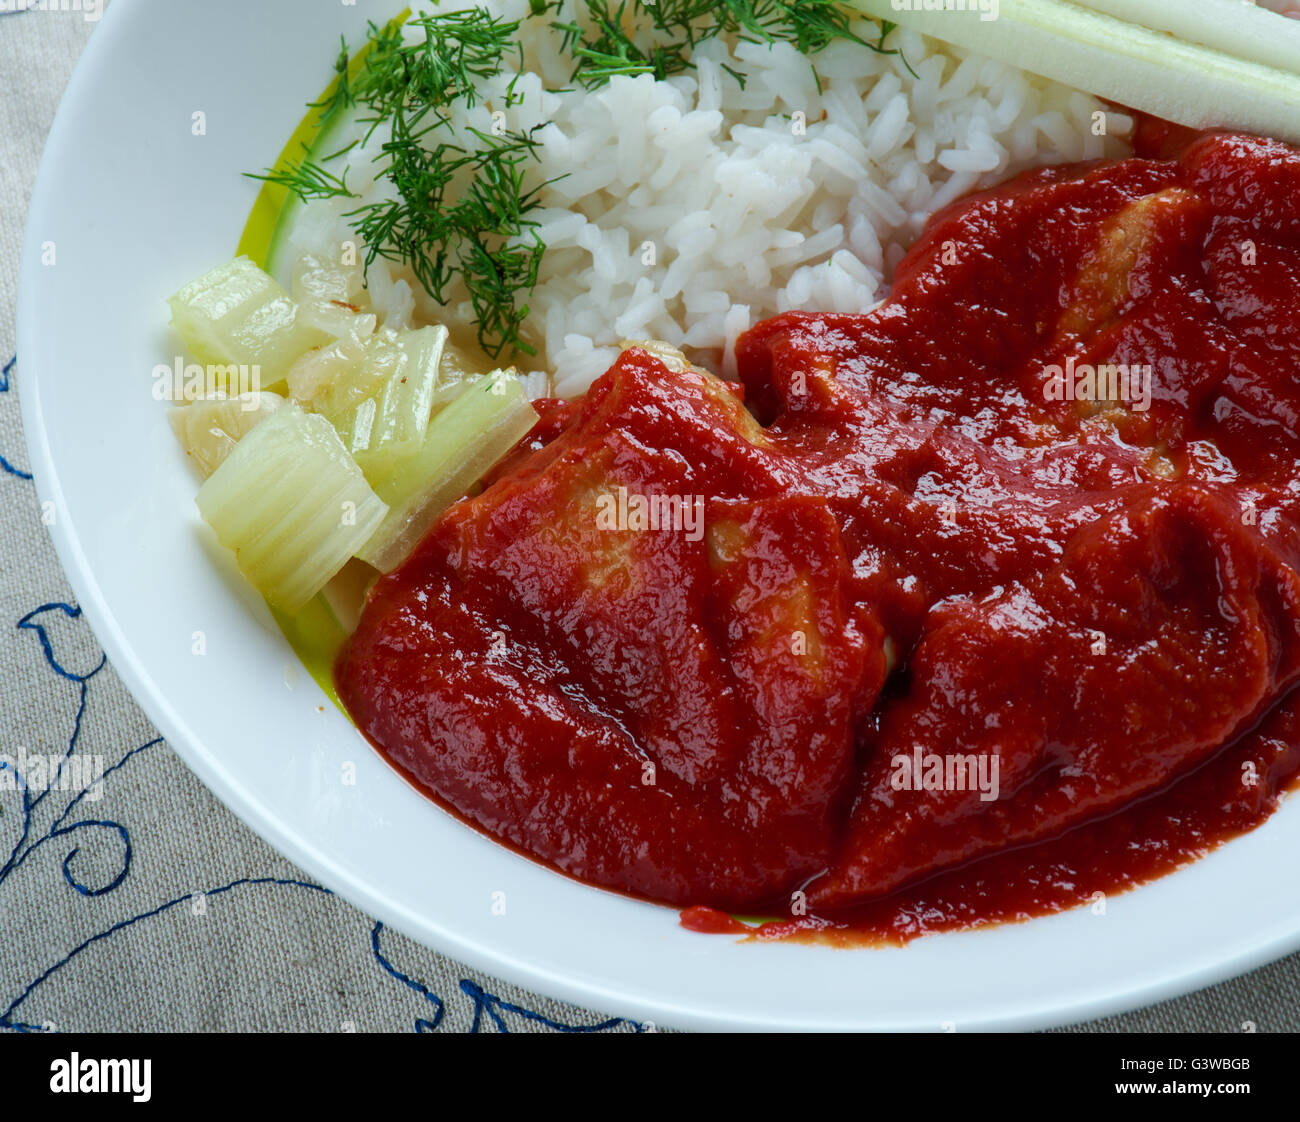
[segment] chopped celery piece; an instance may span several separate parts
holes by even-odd
[[[364,285],[364,276],[360,266],[351,268],[335,264],[315,255],[308,254],[300,258],[295,266],[292,284],[292,293],[295,300],[303,304],[312,300],[331,301],[354,305],[360,304]]]
[[[335,340],[356,339],[365,339],[375,332],[378,320],[374,313],[362,313],[352,306],[341,305],[331,301],[326,302],[313,301],[300,304],[300,323]]]
[[[341,416],[362,400],[373,395],[382,385],[383,372],[370,372],[368,361],[368,347],[361,340],[341,339],[303,355],[291,366],[287,379],[289,394],[294,401],[313,411],[322,412],[329,410]]]
[[[305,255],[297,263],[291,288],[293,299],[299,304],[301,321],[336,339],[364,339],[374,334],[378,321],[376,314],[362,310],[363,274],[359,267],[353,268],[333,264],[311,255]]]
[[[435,414],[456,399],[464,390],[488,371],[481,366],[474,363],[466,352],[449,340],[444,344],[438,380],[432,400],[432,410]]]
[[[313,411],[323,414],[345,435],[355,411],[362,402],[380,396],[390,379],[404,375],[409,360],[397,332],[386,329],[367,340],[341,340],[302,356],[294,365],[289,375],[289,389],[294,399]]]
[[[526,435],[538,419],[519,381],[504,371],[496,371],[480,379],[431,420],[419,449],[397,461],[385,475],[372,480],[376,492],[390,508],[387,517],[357,556],[383,571],[391,571],[407,556],[447,507],[459,498]]]
[[[443,350],[448,333],[444,327],[428,327],[417,330],[397,332],[386,329],[367,341],[342,340],[301,357],[289,373],[289,387],[296,400],[329,419],[368,476],[386,473],[399,457],[413,453],[420,445],[429,421],[441,375]]]
[[[169,414],[169,420],[178,439],[205,478],[211,475],[228,456],[238,442],[257,424],[286,402],[277,394],[267,392],[249,393],[230,396],[215,394],[189,405],[173,407]]]
[[[479,378],[490,371],[487,368],[473,361],[470,356],[463,348],[448,340],[443,349],[441,376],[444,381],[458,383]]]
[[[374,568],[354,558],[325,586],[320,595],[348,635],[356,630],[368,592],[378,578]]]
[[[299,609],[321,589],[373,535],[387,513],[387,505],[372,491],[328,420],[286,403],[245,435],[199,490],[196,501],[201,514],[223,545],[235,552],[240,570],[274,608],[291,613]]]
[[[445,327],[428,327],[401,333],[398,343],[405,361],[398,363],[377,396],[361,403],[350,418],[337,427],[368,478],[384,474],[391,469],[396,460],[417,450],[428,427],[447,331]]]
[[[259,368],[261,388],[270,388],[284,379],[291,364],[304,352],[329,340],[328,335],[300,321],[298,307],[280,285],[246,257],[240,257],[207,273],[176,293],[168,302],[172,312],[172,322],[195,357],[205,364],[239,364]]]

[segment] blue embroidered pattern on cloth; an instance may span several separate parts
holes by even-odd
[[[112,671],[61,575],[23,447],[17,404],[20,364],[13,352],[14,284],[26,211],[40,153],[62,88],[94,25],[69,12],[8,10],[0,14],[0,233],[0,609],[0,1030],[19,1032],[144,1030],[271,1029],[343,1031],[643,1031],[653,1026],[593,1014],[476,974],[364,917],[267,848],[217,803],[150,728]],[[40,75],[38,91],[12,80],[16,75]]]
[[[85,627],[80,608],[64,602],[50,602],[30,610],[16,622],[17,630],[28,633],[33,657],[43,660],[46,671],[73,685],[76,699],[65,719],[70,726],[65,748],[43,773],[40,783],[27,784],[31,772],[24,773],[8,753],[0,754],[0,805],[17,808],[18,814],[5,813],[0,881],[0,915],[12,880],[22,867],[48,850],[51,868],[58,867],[67,888],[85,897],[98,897],[118,890],[130,877],[134,855],[131,830],[125,822],[88,815],[89,801],[99,798],[115,774],[134,765],[139,757],[164,743],[158,736],[126,749],[109,765],[96,770],[90,785],[63,790],[60,769],[75,759],[86,718],[88,697],[107,665],[103,652],[85,673],[76,670],[75,655],[63,655],[56,648],[56,633],[74,621]],[[118,921],[78,942],[29,980],[6,979],[6,990],[18,990],[0,1013],[0,1028],[24,1032],[51,1030],[52,1022],[29,1020],[28,1008],[39,1007],[40,989],[77,959],[107,940],[129,940],[137,927],[176,909],[217,902],[224,896],[257,887],[273,888],[284,892],[330,894],[326,888],[302,879],[267,876],[242,878],[170,899]],[[598,1032],[621,1028],[642,1031],[645,1026],[616,1017],[589,1023],[571,1023],[493,993],[467,976],[458,981],[459,994],[469,1003],[469,1031],[511,1031],[511,1024],[563,1032]],[[430,1011],[412,1020],[414,1032],[433,1032],[443,1025],[448,1008],[444,998],[395,966],[381,948],[382,924],[372,924],[369,951],[382,972],[425,1000]],[[121,846],[115,871],[106,879],[93,884],[79,875],[75,866],[87,833],[103,831]],[[0,453],[4,471],[26,482],[33,478]],[[12,358],[4,367],[0,393],[7,393],[16,363]],[[165,837],[151,840],[165,845]]]
[[[10,385],[10,378],[16,366],[17,359],[15,355],[6,364],[0,372],[0,393],[8,392]],[[0,455],[0,467],[3,471],[20,479],[31,481],[33,477],[31,473],[15,467],[2,455]]]

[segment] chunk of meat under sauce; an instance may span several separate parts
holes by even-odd
[[[1033,172],[939,214],[898,270],[890,301],[865,315],[788,314],[760,323],[738,343],[739,387],[647,349],[629,348],[578,404],[544,406],[544,421],[480,494],[453,507],[406,565],[378,583],[336,671],[341,697],[367,736],[429,793],[497,837],[590,881],[676,904],[787,912],[796,891],[821,923],[901,935],[1050,910],[1164,871],[1265,818],[1300,767],[1291,694],[1300,676],[1300,154],[1272,141],[1231,135],[1183,136],[1146,127],[1146,158]],[[960,757],[945,783],[922,782],[922,762]]]

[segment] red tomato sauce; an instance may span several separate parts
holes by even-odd
[[[544,403],[541,423],[478,496],[455,505],[406,564],[378,582],[337,668],[338,691],[362,731],[426,792],[490,834],[579,878],[681,907],[692,930],[738,931],[725,912],[778,915],[758,936],[889,941],[1068,909],[1167,872],[1266,819],[1300,766],[1300,156],[1271,140],[1191,134],[1145,122],[1135,159],[1036,171],[939,214],[898,269],[889,301],[864,315],[791,313],[760,323],[738,342],[738,386],[644,349],[629,348],[579,403]]]

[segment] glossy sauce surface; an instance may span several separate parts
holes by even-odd
[[[377,585],[336,671],[340,697],[375,745],[442,803],[510,844],[584,879],[684,907],[693,929],[729,928],[711,909],[790,915],[762,935],[886,940],[1059,910],[1163,873],[1265,819],[1300,767],[1300,577],[1300,334],[1300,155],[1277,143],[1236,136],[1192,137],[1146,124],[1139,142],[1148,158],[1035,172],[940,214],[898,270],[889,302],[866,315],[786,314],[756,326],[738,344],[739,388],[642,349],[627,350],[580,403],[546,403],[541,424],[481,495],[454,506],[409,562]],[[1083,373],[1105,367],[1102,393]]]

